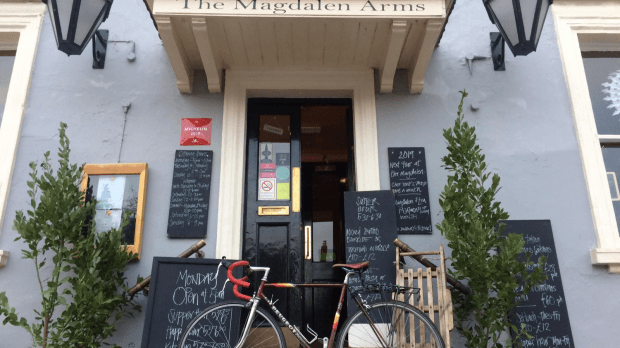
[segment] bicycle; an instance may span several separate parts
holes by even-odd
[[[346,273],[343,283],[333,284],[313,284],[267,283],[270,267],[251,267],[247,261],[239,261],[228,265],[228,280],[234,284],[233,289],[235,296],[241,299],[221,302],[206,309],[195,317],[189,324],[181,336],[178,348],[251,348],[286,347],[284,336],[277,321],[266,310],[259,306],[260,300],[264,301],[284,326],[286,326],[299,341],[300,347],[307,348],[319,339],[318,334],[307,325],[306,331],[313,337],[307,338],[302,334],[299,328],[291,324],[275,306],[276,301],[268,299],[262,291],[266,288],[341,287],[341,294],[335,315],[330,336],[321,339],[323,348],[333,348],[335,343],[337,348],[363,347],[400,348],[408,347],[445,348],[444,343],[436,326],[422,311],[408,304],[384,298],[385,293],[408,294],[417,293],[418,289],[382,284],[365,284],[362,274],[369,266],[369,262],[354,264],[334,264],[333,268],[342,267]],[[248,275],[254,272],[264,272],[258,290],[250,297],[239,292],[239,286],[249,288],[248,276],[238,279],[233,276],[233,270],[240,266],[248,266]],[[344,323],[336,340],[335,339],[341,312],[347,290],[351,293],[352,297],[358,308]],[[381,293],[382,301],[367,303],[361,296],[362,292]],[[363,286],[356,288],[349,286],[349,278],[358,272]]]

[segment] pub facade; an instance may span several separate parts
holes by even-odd
[[[101,29],[108,30],[104,69],[94,69],[90,46],[81,55],[69,56],[59,51],[46,5],[35,1],[0,1],[0,113],[0,216],[0,289],[26,318],[38,304],[36,277],[31,263],[21,258],[22,245],[12,227],[16,211],[27,209],[28,162],[43,160],[43,153],[57,149],[59,122],[67,123],[73,162],[86,163],[84,189],[90,181],[95,198],[108,202],[97,221],[101,228],[118,226],[123,210],[134,209],[133,234],[127,238],[139,258],[127,266],[126,276],[131,286],[138,276],[150,276],[153,257],[174,257],[203,238],[205,258],[245,259],[274,268],[273,281],[310,283],[341,280],[330,265],[347,261],[344,210],[344,192],[390,190],[392,186],[391,149],[422,149],[428,202],[407,214],[426,217],[427,221],[399,229],[398,238],[417,250],[437,250],[448,243],[434,226],[443,219],[438,201],[448,174],[440,159],[447,154],[443,130],[453,125],[462,89],[470,94],[465,100],[465,120],[474,126],[491,171],[499,173],[503,185],[497,196],[512,220],[545,220],[550,222],[572,335],[571,340],[558,343],[558,347],[616,347],[614,308],[620,308],[620,235],[618,231],[620,191],[618,187],[620,124],[620,5],[614,1],[555,0],[546,16],[536,52],[522,58],[505,51],[505,71],[494,70],[489,33],[497,31],[481,1],[459,0],[294,0],[144,0],[115,1]],[[141,346],[145,311],[121,321],[111,342],[123,347]],[[2,325],[0,346],[27,347],[32,341],[22,328]],[[317,303],[304,306],[299,315],[315,328],[332,319]],[[453,331],[452,347],[465,347],[457,331]],[[136,300],[146,309],[148,297],[139,295]]]

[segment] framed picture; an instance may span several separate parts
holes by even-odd
[[[104,231],[120,227],[124,216],[128,212],[130,213],[129,224],[122,229],[122,241],[128,245],[127,251],[138,254],[136,259],[140,259],[146,195],[148,165],[143,163],[117,164],[86,164],[83,169],[84,173],[81,186],[81,190],[86,193],[86,201],[96,200],[95,213],[96,228],[97,232]]]

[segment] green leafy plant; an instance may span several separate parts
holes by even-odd
[[[466,339],[466,347],[471,348],[504,347],[500,342],[500,333],[512,330],[516,337],[529,336],[522,324],[520,328],[510,323],[510,315],[521,299],[536,285],[545,279],[543,267],[546,258],[540,257],[536,265],[529,259],[531,255],[527,253],[524,260],[519,260],[518,256],[523,250],[525,243],[520,234],[501,235],[505,226],[499,221],[508,219],[509,215],[501,207],[495,197],[500,188],[500,178],[498,174],[489,174],[485,158],[477,142],[475,128],[464,121],[463,104],[467,95],[466,91],[461,91],[462,96],[454,126],[444,130],[443,135],[447,142],[448,155],[441,159],[450,174],[439,201],[445,219],[435,226],[449,242],[448,246],[452,249],[451,260],[451,275],[460,281],[466,281],[472,291],[467,295],[457,292],[453,292],[457,322],[457,327]],[[511,347],[513,343],[518,344],[520,340],[508,338],[506,346]],[[525,268],[532,268],[533,272],[528,272]]]
[[[126,264],[137,255],[125,252],[120,231],[127,223],[127,215],[120,229],[97,233],[94,228],[95,202],[85,202],[85,195],[80,189],[83,168],[69,162],[69,140],[66,135],[67,124],[61,123],[59,131],[60,139],[58,169],[54,171],[50,162],[50,151],[46,153],[39,173],[36,162],[30,162],[31,174],[27,184],[29,188],[30,206],[25,214],[18,210],[14,223],[14,228],[28,248],[22,250],[23,257],[34,262],[42,300],[40,310],[35,310],[35,320],[31,323],[17,315],[15,309],[10,307],[5,293],[0,293],[0,317],[5,316],[3,323],[21,327],[30,332],[35,347],[98,347],[115,332],[114,323],[131,309],[139,309],[126,294],[124,271]],[[45,273],[47,263],[51,263],[51,274]]]

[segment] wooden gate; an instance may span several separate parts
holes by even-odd
[[[409,297],[408,302],[412,306],[416,307],[429,316],[432,321],[439,329],[446,347],[451,348],[451,342],[450,331],[454,329],[452,299],[451,292],[447,289],[446,280],[446,272],[444,251],[442,244],[439,251],[407,252],[402,252],[398,246],[396,249],[396,262],[397,284],[401,286],[414,287],[419,288],[419,295],[414,295]],[[434,269],[428,268],[413,268],[405,269],[402,257],[409,256],[422,256],[425,255],[437,255],[439,258],[439,267]],[[415,339],[410,339],[408,343],[404,338],[404,328],[399,328],[399,348],[427,348],[424,346],[420,346]],[[426,336],[423,326],[418,334],[422,337]],[[404,295],[400,294],[398,300],[405,302]],[[425,342],[422,338],[421,342]]]

